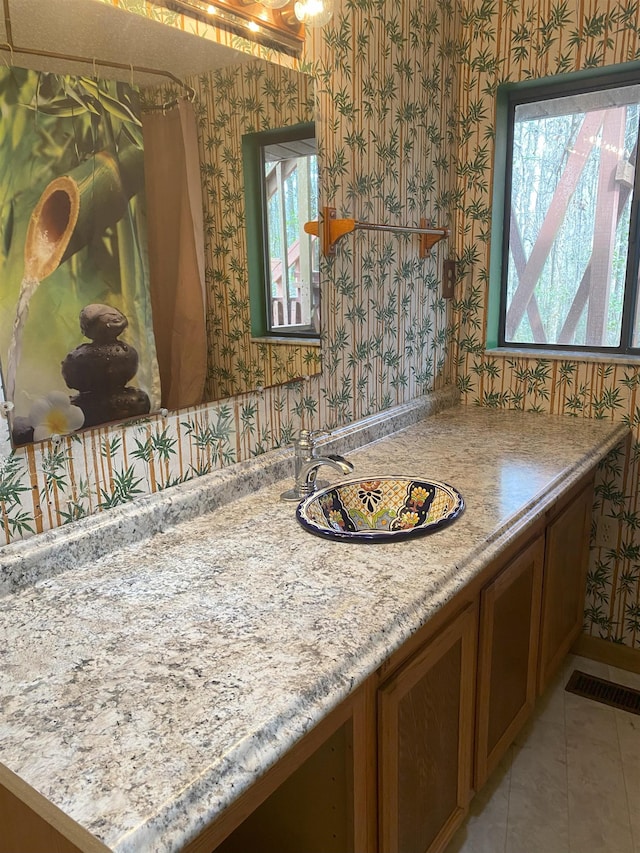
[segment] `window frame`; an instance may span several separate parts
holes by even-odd
[[[319,333],[304,327],[287,326],[271,329],[268,317],[270,306],[270,276],[267,265],[269,254],[266,190],[264,176],[264,148],[269,145],[305,139],[316,139],[315,122],[303,122],[294,125],[246,134],[242,138],[242,144],[248,272],[251,333],[252,338],[265,339],[299,339],[311,342],[319,341]],[[254,191],[257,186],[260,192]]]
[[[496,109],[491,241],[489,265],[489,296],[488,300],[486,342],[487,349],[520,351],[524,354],[561,355],[571,353],[582,355],[640,356],[640,345],[633,347],[633,329],[640,284],[638,280],[640,263],[640,132],[638,140],[631,205],[627,261],[619,347],[569,344],[520,343],[505,340],[507,275],[510,247],[509,236],[514,114],[517,105],[583,93],[596,92],[628,85],[640,85],[640,61],[621,65],[582,71],[551,77],[500,84],[496,94]]]

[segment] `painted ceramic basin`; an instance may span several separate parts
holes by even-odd
[[[297,507],[296,514],[301,525],[314,534],[336,540],[359,541],[390,541],[434,532],[455,520],[464,509],[464,501],[459,492],[448,484],[426,479],[396,476],[344,481],[321,490],[302,501]]]

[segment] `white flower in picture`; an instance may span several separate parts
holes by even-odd
[[[36,401],[31,408],[29,415],[29,421],[34,430],[33,441],[41,441],[53,435],[65,435],[82,427],[84,423],[84,414],[80,408],[71,404],[69,397],[64,392],[54,391]]]

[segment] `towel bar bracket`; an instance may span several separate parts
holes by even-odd
[[[421,258],[428,257],[436,243],[450,236],[449,229],[436,227],[426,219],[420,219],[420,226],[399,226],[366,222],[353,219],[338,219],[336,213],[336,209],[332,207],[323,207],[319,220],[304,223],[304,232],[320,237],[321,245],[321,250],[324,255],[334,255],[336,251],[336,244],[338,240],[347,234],[357,230],[372,230],[401,233],[413,233],[418,234],[420,239],[419,254]]]

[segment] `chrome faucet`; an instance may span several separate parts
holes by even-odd
[[[354,469],[352,464],[339,455],[329,454],[322,456],[315,456],[315,436],[329,434],[324,430],[311,431],[303,429],[293,443],[294,449],[294,488],[284,492],[280,497],[286,501],[300,501],[314,493],[320,484],[317,480],[318,469],[325,464],[344,474],[351,473]]]
[[[303,463],[300,470],[300,475],[295,484],[295,488],[301,500],[314,493],[317,487],[317,473],[319,468],[325,464],[346,475],[354,471],[354,466],[342,456],[335,454],[330,454],[320,457],[315,457],[313,460]]]

